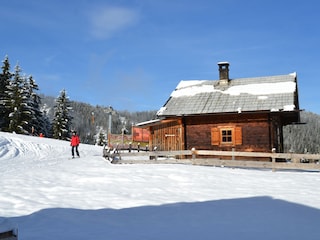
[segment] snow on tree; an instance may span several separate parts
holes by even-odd
[[[10,84],[13,75],[10,71],[10,65],[8,56],[7,55],[3,61],[3,66],[1,67],[2,71],[0,74],[0,115],[2,116],[0,120],[0,130],[5,130],[8,128],[9,124],[9,117],[10,109],[8,105],[10,104],[10,98],[8,94],[9,89],[8,88]]]
[[[97,143],[100,147],[101,146],[105,145],[106,141],[106,138],[104,133],[100,132],[98,138]]]
[[[10,122],[8,131],[13,132],[25,134],[28,134],[31,128],[29,124],[33,116],[33,112],[30,106],[30,99],[28,83],[26,78],[21,75],[21,69],[19,65],[16,65],[13,78],[9,87],[8,93],[11,101],[9,105],[10,110],[9,117]]]
[[[68,97],[65,90],[63,89],[60,93],[59,97],[56,100],[56,104],[54,107],[54,116],[52,125],[53,131],[53,137],[57,139],[67,140],[69,137],[70,129],[72,122],[72,118],[70,114],[70,112],[72,108]]]
[[[30,99],[30,106],[33,112],[33,117],[30,122],[31,130],[32,134],[36,135],[40,135],[40,133],[44,134],[46,136],[50,135],[48,130],[50,125],[48,122],[48,118],[45,115],[41,110],[41,97],[35,92],[39,90],[39,88],[36,82],[31,75],[28,78],[29,93]]]
[[[40,110],[41,99],[36,92],[39,88],[32,76],[26,77],[21,75],[21,70],[19,65],[15,66],[14,74],[10,70],[10,65],[8,57],[7,55],[3,61],[2,71],[0,74],[0,113],[2,117],[0,120],[0,130],[5,131],[12,131],[17,133],[30,134],[39,134],[40,132],[45,133],[46,136],[49,136],[51,124],[48,117]]]

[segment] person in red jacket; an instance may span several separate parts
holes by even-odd
[[[72,158],[74,158],[74,150],[75,150],[78,157],[80,157],[78,149],[78,147],[80,143],[80,141],[79,136],[78,136],[76,131],[73,131],[72,133],[71,142],[70,144],[72,148],[71,153],[72,151]]]

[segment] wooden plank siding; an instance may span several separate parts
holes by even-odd
[[[276,142],[275,138],[275,134],[272,133],[273,129],[268,114],[236,114],[230,115],[217,115],[205,116],[189,117],[185,119],[186,125],[186,136],[187,140],[186,149],[196,148],[197,149],[204,149],[228,151],[235,149],[238,151],[245,151],[270,152]],[[224,128],[229,129],[233,129],[233,134],[234,138],[231,144],[221,144],[219,137],[219,130]]]
[[[180,120],[174,120],[163,123],[164,124],[154,126],[150,128],[150,140],[149,144],[153,150],[156,146],[157,150],[164,151],[172,151],[183,150],[184,148],[184,130],[183,128]]]

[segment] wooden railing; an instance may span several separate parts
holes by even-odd
[[[119,151],[119,158],[113,160],[112,163],[125,163],[129,164],[140,163],[144,164],[149,163],[188,164],[196,165],[213,166],[238,167],[241,168],[263,168],[275,170],[280,169],[312,170],[320,171],[320,163],[319,165],[320,154],[305,154],[283,153],[250,152],[226,151],[198,150],[183,150],[181,151],[161,151],[139,152],[131,152]]]

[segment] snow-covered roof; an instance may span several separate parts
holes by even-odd
[[[234,79],[230,80],[228,85],[220,85],[218,80],[182,80],[171,94],[167,102],[158,112],[158,116],[198,114],[219,113],[246,111],[293,111],[299,109],[297,95],[297,90],[296,73],[291,73],[293,74],[262,77]]]
[[[246,94],[244,93],[255,95],[266,96],[264,95],[287,93],[294,93],[296,85],[295,82],[288,82],[270,83],[250,84],[235,86],[233,86],[225,90],[221,90],[214,87],[214,85],[210,84],[203,83],[203,81],[181,81],[177,87],[175,91],[172,92],[171,97],[193,96],[197,94],[206,93],[204,92],[210,93],[219,92],[223,94],[235,95]]]
[[[134,126],[139,127],[143,127],[149,125],[153,125],[160,122],[162,120],[158,119],[153,119],[155,120],[150,120],[143,122],[138,123]]]

